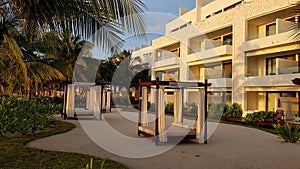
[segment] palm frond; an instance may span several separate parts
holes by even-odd
[[[40,82],[47,81],[64,80],[65,80],[65,78],[63,74],[59,71],[53,67],[47,64],[40,61],[34,61],[32,62],[26,62],[26,66],[28,70],[28,77],[29,75],[30,79],[34,79],[40,81]]]

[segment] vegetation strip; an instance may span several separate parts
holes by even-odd
[[[62,152],[50,151],[27,147],[26,144],[31,141],[49,136],[66,132],[74,128],[74,124],[64,122],[56,121],[55,124],[55,128],[46,131],[46,130],[39,133],[33,134],[23,135],[25,136],[0,137],[0,168],[7,168],[22,169],[35,168],[44,169],[48,168],[71,169],[77,169],[85,168],[87,163],[93,158],[93,169],[101,168],[116,169],[129,168],[121,164],[111,160],[105,160],[87,155],[84,155],[76,153],[70,153]],[[105,161],[105,163],[102,162]]]

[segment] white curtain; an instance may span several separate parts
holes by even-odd
[[[95,98],[94,93],[94,88],[93,87],[89,87],[89,110],[93,111],[94,107]]]
[[[106,106],[107,112],[110,110],[111,104],[111,91],[107,91],[107,100],[106,104],[107,102]]]
[[[204,91],[203,89],[199,89],[198,112],[197,124],[196,129],[196,138],[198,139],[199,143],[203,143],[204,141],[204,133],[203,131],[205,123],[204,112],[205,114],[204,109]]]
[[[181,89],[176,89],[174,92],[174,98],[175,96],[174,101],[174,123],[183,123],[182,108],[183,104],[182,106],[182,94]]]
[[[89,110],[90,109],[89,105],[90,107],[90,90],[86,90],[86,109]]]
[[[102,109],[106,109],[106,93],[107,95],[106,91],[103,90],[102,96],[101,101],[102,99]]]
[[[93,92],[94,90],[94,117],[96,118],[100,118],[100,97],[101,99],[100,93],[101,87],[99,86],[95,86]]]
[[[69,84],[67,87],[67,97],[66,108],[66,112],[68,117],[74,117],[74,89],[73,91],[74,87],[72,84]]]
[[[148,126],[148,122],[147,111],[147,87],[142,87],[142,94],[141,109],[141,122],[142,126]]]
[[[159,130],[158,128],[159,134],[159,141],[162,142],[167,142],[167,137],[165,126],[166,119],[165,118],[165,96],[163,88],[160,88],[158,92],[159,97],[158,98],[158,124],[159,124],[158,126]]]

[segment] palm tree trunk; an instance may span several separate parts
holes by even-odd
[[[28,101],[30,101],[32,96],[32,95],[31,91],[32,93],[31,88],[29,84],[27,89],[28,93]]]

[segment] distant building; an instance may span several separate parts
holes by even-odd
[[[241,104],[245,112],[251,112],[261,110],[267,110],[271,111],[279,109],[284,109],[290,118],[299,111],[300,88],[292,83],[292,78],[300,77],[299,64],[300,66],[299,47],[290,37],[290,31],[286,29],[290,24],[299,24],[299,17],[294,10],[295,5],[289,0],[222,0],[208,1],[203,5],[201,0],[196,0],[196,8],[189,10],[181,7],[179,12],[180,16],[166,25],[166,30],[165,35],[152,41],[151,46],[137,50],[133,52],[133,58],[139,57],[142,65],[146,63],[151,64],[152,77],[153,81],[157,76],[162,80],[197,81],[204,81],[204,79],[208,79],[212,86],[209,90],[209,103],[223,102],[229,104],[236,102]],[[196,92],[191,90],[185,92],[185,101],[189,103],[196,102],[197,97]],[[172,91],[167,93],[172,96]]]

